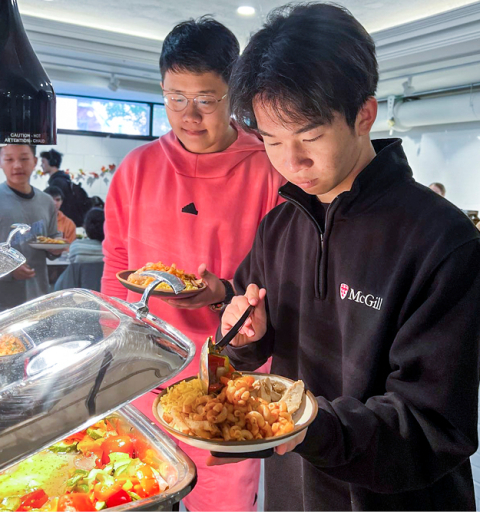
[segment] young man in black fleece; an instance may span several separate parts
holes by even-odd
[[[475,505],[469,457],[477,448],[477,398],[479,382],[480,298],[480,235],[467,217],[453,205],[414,180],[399,139],[370,141],[369,133],[376,116],[375,92],[378,77],[374,43],[362,26],[344,9],[323,3],[284,7],[272,13],[263,29],[253,36],[231,77],[232,108],[238,120],[262,133],[272,165],[289,181],[279,192],[287,201],[270,212],[261,223],[253,248],[235,274],[235,288],[239,294],[223,314],[221,333],[226,333],[250,304],[257,308],[227,351],[238,369],[253,370],[273,355],[272,373],[303,381],[318,399],[319,414],[306,433],[277,449],[276,455],[266,461],[266,510],[475,510]],[[212,457],[209,464],[223,463]]]

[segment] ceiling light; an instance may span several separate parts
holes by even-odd
[[[250,6],[241,6],[237,8],[237,12],[239,15],[246,16],[251,16],[255,14],[255,8]]]

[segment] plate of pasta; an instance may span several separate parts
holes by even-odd
[[[197,279],[195,275],[186,273],[183,269],[178,269],[174,263],[170,266],[166,265],[161,262],[149,263],[137,270],[125,270],[117,273],[116,276],[120,283],[128,289],[135,292],[142,294],[147,286],[153,281],[153,277],[141,275],[143,271],[151,270],[167,272],[181,279],[184,283],[186,287],[182,292],[176,295],[168,283],[159,283],[152,292],[152,296],[157,296],[165,298],[187,298],[195,295],[203,291],[206,287],[201,279]]]
[[[295,382],[290,379],[276,375],[246,372],[237,372],[230,378],[223,378],[224,388],[216,394],[204,395],[200,380],[196,377],[183,380],[167,388],[160,393],[153,404],[153,413],[162,428],[182,442],[198,448],[214,452],[231,453],[260,452],[284,443],[308,427],[316,417],[318,410],[317,402],[311,392],[305,390],[302,380]]]

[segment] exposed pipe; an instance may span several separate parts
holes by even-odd
[[[448,96],[428,98],[421,98],[417,100],[405,101],[401,100],[394,106],[394,123],[393,128],[389,122],[389,116],[386,102],[379,102],[377,118],[372,128],[371,132],[390,131],[404,132],[414,127],[480,121],[480,92],[473,92]]]
[[[470,84],[448,87],[447,88],[433,89],[406,94],[402,95],[404,100],[408,100],[415,99],[428,96],[428,97],[435,96],[447,96],[455,93],[466,92],[475,92],[480,91],[480,82],[476,82]],[[378,98],[377,96],[377,100],[379,103],[388,101],[388,97],[384,97]]]

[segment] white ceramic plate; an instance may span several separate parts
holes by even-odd
[[[308,391],[304,393],[300,409],[294,413],[293,418],[295,423],[295,427],[293,431],[287,434],[281,436],[258,440],[246,441],[214,441],[195,436],[188,435],[178,431],[171,427],[163,418],[163,409],[160,403],[160,399],[166,392],[168,388],[158,395],[153,405],[153,414],[162,427],[170,434],[186,444],[202,449],[215,452],[232,453],[256,452],[275,447],[286,442],[290,439],[296,436],[310,425],[316,417],[318,410],[318,405],[312,393]],[[287,386],[291,385],[294,381],[280,376],[260,373],[242,372],[245,375],[252,375],[257,380],[268,377],[273,381],[278,381],[283,383]],[[190,380],[194,377],[185,380]]]
[[[31,242],[33,243],[29,243],[29,246],[35,249],[42,250],[64,250],[69,247],[70,247],[71,244],[67,243],[63,244],[47,243],[41,243]]]

